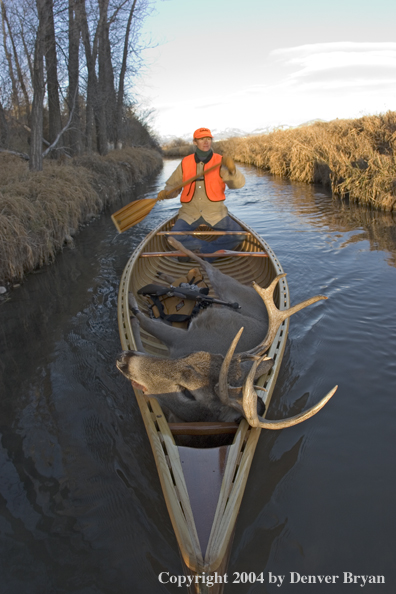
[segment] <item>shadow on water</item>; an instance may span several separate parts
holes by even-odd
[[[128,592],[143,581],[155,589],[158,583],[156,577],[164,562],[177,573],[179,563],[175,541],[166,513],[143,425],[129,385],[114,367],[115,358],[120,349],[117,322],[117,298],[119,279],[128,256],[149,230],[143,226],[131,233],[117,236],[108,213],[77,236],[74,249],[65,249],[54,264],[29,277],[0,308],[1,324],[1,411],[0,421],[1,441],[0,468],[1,592],[19,593],[70,592]]]
[[[315,419],[282,432],[262,432],[238,522],[229,570],[230,582],[234,571],[263,574],[265,583],[229,585],[225,592],[263,593],[280,591],[268,582],[268,572],[286,575],[281,592],[305,593],[307,585],[287,583],[291,570],[305,574],[385,574],[386,585],[364,587],[367,592],[394,593],[396,572],[393,551],[394,500],[396,492],[393,461],[396,369],[392,354],[396,348],[394,309],[396,241],[392,216],[333,201],[321,188],[282,181],[246,166],[246,187],[228,197],[229,209],[265,236],[288,274],[293,304],[320,291],[329,296],[328,302],[316,304],[292,318],[286,353],[270,411],[270,418],[288,417],[313,404],[337,382],[340,390]],[[0,594],[113,594],[181,592],[175,585],[158,583],[158,573],[181,574],[180,559],[147,438],[131,388],[113,365],[120,348],[117,324],[117,286],[128,256],[151,228],[177,210],[176,200],[159,204],[139,226],[118,236],[107,212],[76,237],[74,249],[65,249],[54,264],[31,276],[0,305],[0,392]],[[156,180],[138,190],[138,196],[155,196],[178,162],[168,162]],[[360,586],[342,584],[341,577],[333,592],[351,592]],[[331,586],[315,585],[315,593]]]

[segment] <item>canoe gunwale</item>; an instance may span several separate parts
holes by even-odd
[[[139,389],[134,389],[135,394],[150,442],[158,472],[162,489],[183,562],[189,571],[198,574],[204,571],[209,574],[223,567],[229,551],[239,510],[256,446],[261,432],[261,428],[253,428],[243,419],[239,425],[229,450],[226,466],[214,519],[205,554],[202,553],[187,490],[180,458],[174,438],[158,401],[154,398],[147,398]],[[134,266],[152,238],[175,218],[164,221],[148,234],[136,249],[128,261],[121,278],[118,302],[118,320],[122,350],[137,350],[129,315],[128,293]],[[267,388],[263,398],[267,411],[279,371],[286,343],[289,324],[289,318],[282,323],[267,355],[275,360],[272,370],[256,382],[259,386]],[[280,263],[270,246],[253,230],[235,217],[231,215],[266,252],[273,268],[274,276],[284,273]],[[282,310],[290,306],[289,293],[286,278],[281,278],[278,284],[279,290],[278,308]]]

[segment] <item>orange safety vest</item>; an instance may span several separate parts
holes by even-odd
[[[216,169],[204,176],[205,189],[208,197],[211,201],[225,201],[225,184],[220,176],[219,169]],[[190,154],[182,160],[183,182],[186,181],[197,174],[197,164],[195,160],[195,154]],[[195,182],[192,183],[184,187],[180,199],[182,203],[188,202],[192,200],[195,190]],[[209,162],[204,165],[204,171],[217,164],[222,162],[222,156],[218,154],[214,153]]]

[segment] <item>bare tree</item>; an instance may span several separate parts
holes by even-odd
[[[0,143],[3,147],[7,145],[8,135],[8,127],[3,107],[0,101]]]
[[[22,18],[19,14],[18,17],[20,28],[19,34],[23,46],[24,52],[25,57],[28,65],[28,69],[30,74],[30,80],[33,80],[33,65],[31,56],[31,52],[29,50],[26,38],[24,23]]]
[[[142,137],[137,130],[139,122],[131,107],[133,100],[130,95],[132,75],[140,68],[139,29],[153,0],[0,0],[1,18],[0,65],[2,69],[1,89],[2,93],[1,131],[4,139],[5,130],[8,130],[7,143],[11,146],[14,138],[18,145],[12,149],[22,149],[21,142],[30,141],[31,168],[40,170],[42,166],[43,144],[47,145],[44,156],[59,154],[59,147],[71,154],[79,154],[84,149],[90,152],[94,150],[105,156],[110,145],[117,146],[117,141],[132,137],[134,142],[145,144],[148,139]],[[49,130],[43,139],[43,122],[48,116]],[[23,128],[30,133],[30,139],[20,138]],[[80,51],[80,41],[84,49]]]
[[[107,140],[114,145],[115,137],[116,99],[116,95],[114,83],[114,75],[112,62],[111,49],[109,34],[110,23],[108,17],[108,12],[109,0],[99,0],[99,5],[100,15],[97,38],[98,40],[98,63],[99,79],[98,79],[101,104],[104,111],[106,122],[106,130]]]
[[[105,113],[98,87],[98,81],[96,72],[95,55],[91,47],[85,0],[76,0],[76,6],[83,43],[85,51],[88,78],[86,108],[86,127],[87,147],[88,151],[92,150],[93,119],[95,122],[97,149],[100,155],[105,155],[107,152],[107,145],[106,130]]]
[[[62,128],[62,124],[59,97],[58,68],[53,7],[53,0],[44,0],[43,5],[43,21],[45,52],[45,58],[47,82],[48,106],[48,120],[49,124],[48,139],[51,144],[58,136]],[[57,153],[51,152],[53,158]]]
[[[7,45],[7,25],[8,21],[6,13],[6,8],[3,1],[4,0],[0,0],[1,4],[2,24],[3,41],[3,45],[4,51],[8,66],[9,74],[11,82],[12,88],[12,102],[16,109],[19,117],[20,113],[19,97],[16,79],[14,75],[14,65],[13,67],[12,57]]]
[[[31,124],[30,159],[29,164],[30,170],[41,171],[43,167],[42,145],[43,141],[43,104],[45,91],[44,72],[44,53],[45,43],[44,39],[45,33],[45,24],[46,16],[45,12],[46,6],[45,7],[46,0],[36,0],[39,20],[36,37],[33,67],[33,98]]]
[[[115,133],[116,131],[115,146],[117,147],[121,138],[122,119],[124,102],[125,84],[125,77],[127,69],[127,64],[129,41],[133,16],[135,11],[137,0],[133,0],[133,2],[129,14],[125,34],[123,56],[119,79],[116,113],[116,124]]]
[[[82,150],[81,137],[81,130],[79,96],[79,50],[80,32],[76,12],[76,4],[75,0],[68,0],[68,37],[69,43],[68,78],[69,82],[68,93],[68,100],[69,116],[72,115],[69,132],[69,146],[72,154],[80,154]]]

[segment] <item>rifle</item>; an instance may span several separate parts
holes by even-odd
[[[165,287],[160,285],[150,284],[138,290],[138,294],[145,295],[152,295],[158,297],[162,296],[177,297],[197,301],[204,307],[214,304],[226,306],[237,310],[242,307],[236,302],[232,303],[219,300],[211,297],[205,293],[205,289],[201,290],[197,289],[189,289],[182,286],[176,287],[172,285],[169,287]]]

